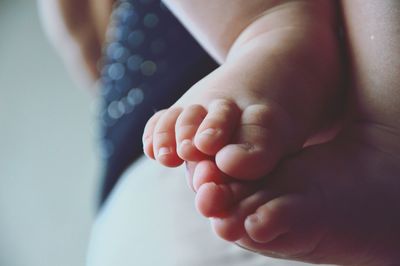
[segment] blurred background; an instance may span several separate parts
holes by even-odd
[[[35,1],[17,0],[0,0],[0,266],[75,266],[84,265],[86,248],[95,209],[99,169],[96,140],[95,107],[94,97],[73,83],[41,29]]]

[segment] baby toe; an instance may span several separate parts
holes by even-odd
[[[195,201],[195,205],[199,213],[206,217],[215,217],[222,216],[225,211],[231,206],[232,193],[227,185],[220,185],[213,183],[206,183],[201,186],[197,191]]]
[[[143,150],[146,156],[152,159],[156,159],[155,158],[153,147],[153,138],[154,130],[160,118],[165,111],[166,110],[161,110],[153,115],[148,121],[146,124],[143,135],[142,139],[143,145]]]
[[[207,113],[204,107],[200,105],[193,105],[184,109],[180,115],[176,123],[175,130],[177,146],[177,152],[180,158],[187,161],[198,161],[205,158],[205,155],[196,148],[193,142],[194,137],[200,125]]]
[[[197,131],[195,137],[194,141],[197,148],[204,153],[208,155],[215,155],[222,147],[228,143],[233,133],[234,128],[239,121],[240,116],[240,112],[236,104],[228,100],[214,100],[209,106],[207,115],[202,122]]]
[[[268,243],[290,232],[295,227],[308,222],[312,216],[314,219],[316,214],[315,209],[317,208],[315,203],[310,204],[303,195],[295,194],[282,196],[268,202],[258,208],[254,214],[248,216],[245,221],[245,228],[249,237],[256,242],[261,243]]]
[[[278,162],[287,151],[286,150],[289,145],[290,139],[284,133],[281,119],[277,112],[265,105],[253,105],[246,108],[242,114],[241,121],[233,140],[234,144],[230,144],[222,148],[216,155],[216,162],[218,167],[227,175],[243,180],[252,180],[260,178],[271,172]]]
[[[164,112],[158,120],[157,124],[155,127],[153,135],[153,152],[156,159],[158,161],[162,164],[169,167],[175,167],[181,164],[182,160],[178,156],[176,152],[175,127],[176,121],[182,110],[181,108],[170,108]]]
[[[249,215],[254,213],[260,206],[276,197],[276,193],[267,191],[260,191],[238,202],[236,206],[232,208],[226,215],[213,219],[211,225],[216,234],[223,239],[229,241],[236,241],[242,238],[248,236],[244,226],[245,220]]]
[[[218,184],[214,183],[205,183],[201,185],[197,191],[196,198],[196,205],[197,209],[203,216],[208,217],[223,217],[232,210],[235,206],[240,201],[256,191],[257,187],[255,184],[245,183],[240,183],[234,181],[234,182]]]
[[[197,192],[201,186],[207,183],[223,184],[228,182],[228,178],[219,170],[215,164],[215,162],[208,160],[205,160],[198,162],[193,172],[192,179],[192,185],[193,189]]]

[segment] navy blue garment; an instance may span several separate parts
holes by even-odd
[[[115,6],[112,16],[112,21],[107,34],[108,43],[105,49],[101,78],[103,104],[100,115],[104,164],[104,176],[100,201],[104,201],[125,169],[142,154],[142,135],[145,124],[155,111],[169,107],[192,85],[218,66],[197,43],[186,30],[159,0],[127,0],[118,2]]]

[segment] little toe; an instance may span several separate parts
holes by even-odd
[[[166,110],[161,110],[156,113],[150,118],[146,124],[143,135],[142,140],[143,146],[143,150],[146,156],[152,159],[156,159],[155,158],[153,147],[153,136],[154,130],[160,118],[165,111]]]
[[[183,109],[175,107],[176,108],[171,108],[165,111],[158,120],[157,124],[154,129],[153,137],[153,152],[156,159],[162,164],[169,167],[175,167],[179,165],[183,162],[178,156],[176,152],[175,127],[176,121]]]
[[[208,113],[199,127],[195,136],[194,142],[197,148],[202,152],[208,155],[215,155],[222,147],[228,143],[235,127],[238,123],[240,118],[240,111],[234,102],[227,100],[218,99],[220,100],[215,100],[209,105],[208,109]]]
[[[200,105],[193,105],[184,109],[182,113],[179,116],[176,123],[175,130],[177,146],[177,152],[180,158],[187,161],[198,161],[204,159],[206,156],[196,148],[193,142],[194,137],[200,125],[207,113],[204,107]]]
[[[241,118],[241,122],[234,138],[234,144],[230,144],[222,148],[216,155],[216,162],[218,167],[227,175],[243,180],[252,180],[260,178],[266,175],[274,168],[281,157],[287,152],[287,148],[291,145],[289,142],[290,138],[284,134],[287,130],[283,128],[285,122],[277,112],[265,105],[258,104],[247,107],[244,111]]]

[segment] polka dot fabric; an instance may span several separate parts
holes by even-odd
[[[202,49],[184,28],[159,0],[128,0],[116,2],[107,34],[107,44],[104,50],[101,73],[101,91],[103,102],[100,114],[102,144],[102,152],[105,164],[103,186],[101,200],[105,199],[124,170],[137,158],[142,154],[142,146],[141,137],[146,122],[156,111],[170,106],[192,85],[215,68],[216,64]]]

